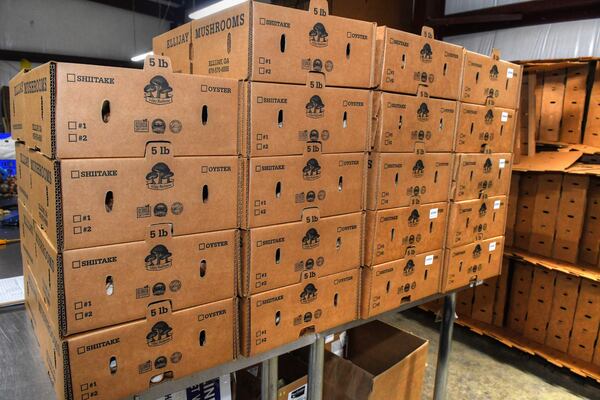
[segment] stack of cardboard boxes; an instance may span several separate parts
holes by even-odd
[[[313,0],[309,11],[291,9],[255,2],[246,2],[197,20],[154,39],[154,52],[175,59],[179,70],[196,74],[225,76],[242,80],[241,132],[243,172],[241,221],[242,263],[239,291],[242,314],[241,352],[245,355],[253,355],[292,341],[307,333],[328,329],[357,318],[364,221],[364,203],[366,187],[366,156],[371,119],[373,75],[372,65],[375,53],[375,24],[328,15],[327,2]]]
[[[237,119],[227,116],[238,108],[238,83],[234,80],[173,74],[166,58],[150,57],[143,71],[52,62],[16,76],[11,82],[13,134],[17,142],[19,198],[26,293],[26,301],[49,374],[59,398],[118,398],[142,391],[155,384],[232,360],[236,354],[237,326],[236,274],[238,270],[238,178],[241,168],[238,158]]]
[[[521,78],[521,66],[499,60],[499,55],[494,51],[491,57],[465,51],[455,144],[455,165],[450,200],[450,213],[446,243],[445,265],[442,286],[443,292],[480,283],[486,278],[500,274],[504,243],[504,233],[507,210],[507,196],[510,189],[512,153]]]

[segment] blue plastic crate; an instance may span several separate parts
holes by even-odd
[[[15,176],[16,174],[16,160],[12,159],[8,159],[10,160],[0,160],[0,169],[8,171],[7,172],[9,177],[10,176]],[[4,175],[3,171],[1,175]]]

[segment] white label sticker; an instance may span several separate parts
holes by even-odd
[[[496,248],[496,242],[491,242],[489,245],[489,251],[494,251]]]
[[[495,200],[494,202],[493,209],[499,209],[501,205],[501,200]]]
[[[507,71],[507,78],[513,78],[514,72],[515,71],[511,68],[508,68]]]
[[[508,119],[508,112],[505,111],[501,113],[501,122],[506,122]]]
[[[307,398],[307,384],[304,384],[298,388],[291,391],[288,395],[288,400],[306,400]]]
[[[434,259],[434,255],[427,255],[425,258],[425,263],[426,267],[427,265],[431,265],[432,264]]]
[[[501,169],[505,168],[506,162],[506,160],[504,159],[500,159],[499,162],[499,168]]]
[[[434,219],[438,217],[438,208],[432,208],[434,209],[430,209],[429,216],[430,219]]]

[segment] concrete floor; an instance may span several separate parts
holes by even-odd
[[[468,400],[472,399],[499,400],[543,400],[600,399],[600,385],[594,380],[582,378],[571,373],[566,369],[553,366],[541,358],[528,355],[516,349],[509,348],[490,338],[478,335],[463,327],[455,325],[450,362],[447,400]],[[383,320],[388,323],[413,333],[430,341],[428,363],[422,399],[432,399],[438,341],[439,323],[434,323],[434,314],[419,310],[411,310]]]

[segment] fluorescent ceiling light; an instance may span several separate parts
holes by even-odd
[[[203,18],[216,13],[223,10],[234,6],[249,1],[247,0],[222,0],[206,7],[196,11],[189,14],[189,19],[198,19]]]
[[[150,51],[148,52],[131,57],[131,61],[135,62],[144,61],[146,57],[146,56],[155,54],[152,52],[154,51]]]

